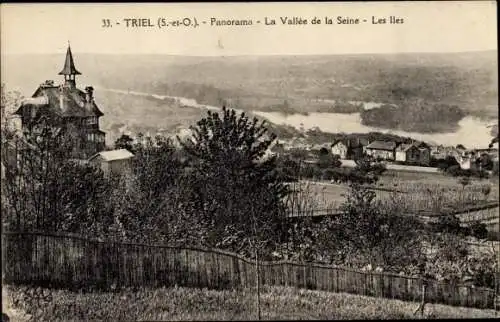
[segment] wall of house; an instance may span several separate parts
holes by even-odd
[[[109,167],[109,172],[112,173],[118,174],[119,173],[123,173],[130,170],[130,159],[123,159],[119,160],[115,160],[108,162],[107,163]]]
[[[394,160],[395,158],[394,152],[392,151],[383,150],[371,149],[367,148],[369,149],[366,149],[366,154],[374,157],[377,158],[379,157],[386,160]]]
[[[419,155],[419,162],[423,165],[429,165],[430,163],[430,151],[427,149],[421,149]]]
[[[396,151],[396,153],[395,157],[396,161],[398,161],[405,162],[406,160],[406,152],[404,151]]]
[[[363,156],[364,151],[364,147],[359,146],[361,147],[352,148],[348,149],[347,156],[346,158],[351,159],[355,159]]]
[[[340,159],[345,159],[347,156],[347,147],[342,144],[338,144],[333,147],[332,147],[331,151],[333,155],[338,155],[342,158]]]
[[[406,161],[408,162],[415,163],[419,163],[420,159],[420,154],[418,149],[414,147],[410,147],[406,152]]]

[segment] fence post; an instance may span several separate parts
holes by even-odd
[[[261,320],[261,316],[260,299],[260,277],[259,270],[260,272],[259,265],[259,251],[257,247],[256,249],[256,282],[257,298],[258,318],[259,322]]]
[[[425,296],[426,294],[427,282],[425,279],[421,278],[422,283],[422,287],[421,302],[419,306],[415,312],[414,311],[415,316],[419,311],[422,318],[424,316],[424,312],[426,301]]]

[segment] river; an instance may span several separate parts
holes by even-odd
[[[268,120],[273,123],[280,125],[284,124],[300,129],[302,126],[305,130],[317,127],[325,132],[336,133],[342,132],[349,133],[366,133],[375,131],[393,134],[413,138],[431,143],[451,146],[455,146],[461,144],[469,148],[486,148],[491,140],[490,128],[486,127],[491,124],[470,116],[464,118],[458,123],[459,128],[456,132],[450,133],[444,133],[424,134],[420,133],[383,129],[367,126],[361,124],[361,118],[359,113],[348,114],[340,113],[309,113],[308,115],[296,114],[286,114],[278,112],[271,112],[253,111],[254,114]],[[101,90],[132,95],[147,96],[159,99],[164,99],[168,98],[177,100],[180,104],[190,107],[219,111],[219,107],[202,104],[200,104],[194,99],[189,98],[146,93],[142,92],[100,88],[98,89]],[[377,103],[370,103],[368,108],[374,108]]]

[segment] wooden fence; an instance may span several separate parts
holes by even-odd
[[[95,241],[74,236],[36,233],[10,233],[2,233],[2,268],[4,282],[20,284],[30,283],[63,287],[78,287],[99,286],[105,288],[143,286],[168,286],[172,285],[214,288],[247,288],[256,286],[256,269],[255,262],[238,255],[218,250],[198,248],[184,248]],[[427,284],[425,297],[429,303],[439,303],[457,306],[484,308],[494,308],[495,292],[490,289],[448,284],[393,274],[361,271],[346,268],[308,263],[296,263],[285,261],[278,262],[261,262],[259,268],[261,285],[278,285],[336,292],[345,292],[355,294],[413,301],[420,301],[422,294],[423,283]]]

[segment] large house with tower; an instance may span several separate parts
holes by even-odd
[[[72,157],[78,159],[87,159],[99,152],[105,149],[105,132],[101,131],[99,127],[99,119],[104,115],[94,101],[94,92],[91,86],[86,87],[84,91],[76,87],[76,76],[82,74],[76,69],[70,46],[68,45],[63,68],[58,74],[64,76],[64,84],[57,85],[52,81],[46,81],[37,88],[31,98],[25,99],[15,113],[21,118],[21,126],[23,130],[30,130],[42,117],[49,117],[56,122],[57,126],[63,128],[72,140]]]

